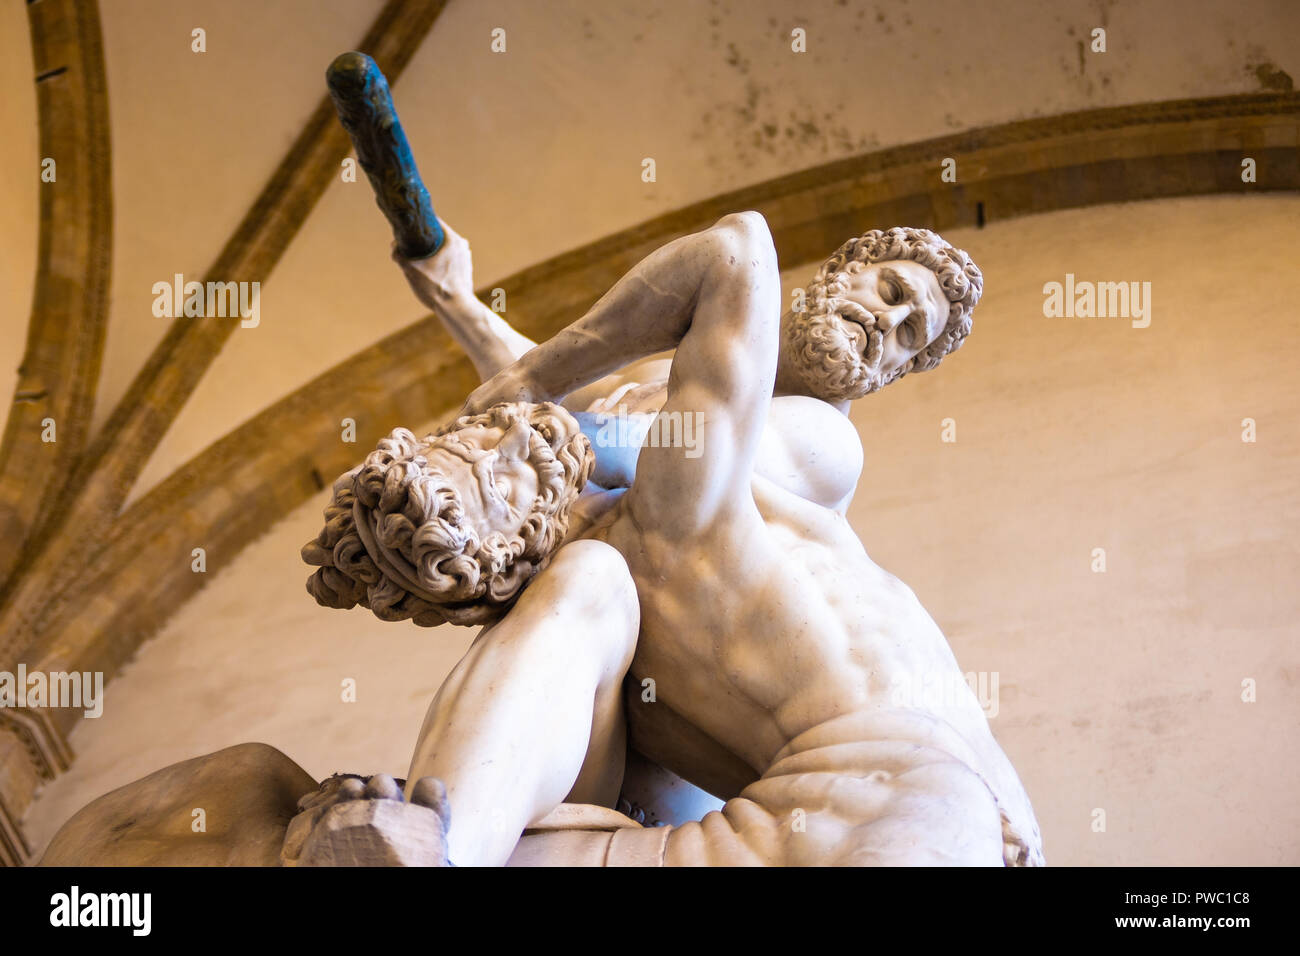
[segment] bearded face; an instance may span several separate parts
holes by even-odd
[[[791,361],[815,396],[831,402],[852,401],[878,390],[887,383],[880,369],[880,360],[883,349],[883,335],[875,326],[874,317],[858,304],[840,297],[826,298],[820,307],[792,314],[784,330],[786,350]],[[889,381],[903,374],[900,370],[890,377]]]
[[[831,402],[855,400],[880,389],[910,371],[915,357],[943,332],[949,313],[949,303],[932,271],[912,260],[892,260],[865,265],[854,261],[843,271],[810,283],[806,297],[808,308],[789,317],[783,329],[783,345],[788,361],[800,373],[810,393]]]

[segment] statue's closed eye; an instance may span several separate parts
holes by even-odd
[[[888,305],[895,305],[902,301],[903,295],[903,289],[900,283],[895,279],[888,277],[883,277],[879,284],[879,289],[882,300]]]
[[[918,347],[923,342],[923,335],[924,317],[919,313],[914,312],[899,326],[896,333],[900,344],[909,349]]]

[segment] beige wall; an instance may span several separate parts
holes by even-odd
[[[987,290],[969,343],[934,373],[912,377],[854,407],[867,464],[850,517],[873,559],[908,582],[948,635],[963,669],[998,673],[999,707],[991,726],[1024,779],[1043,828],[1049,862],[1060,864],[1300,864],[1296,755],[1300,749],[1297,554],[1300,380],[1295,373],[1293,280],[1300,243],[1300,198],[1173,200],[1057,213],[950,234],[982,264]],[[26,822],[37,845],[86,800],[169,762],[244,740],[271,742],[319,777],[337,770],[403,773],[428,700],[472,636],[470,630],[382,624],[365,612],[323,611],[306,596],[297,548],[319,529],[324,492],[257,541],[193,600],[108,688],[104,717],[81,722],[72,739],[78,762],[38,799]],[[1124,319],[1045,319],[1042,286],[1069,273],[1082,280],[1152,282],[1152,322],[1140,330]],[[357,703],[340,702],[340,681],[358,680]],[[1258,442],[1242,443],[1241,420],[1257,421]],[[940,441],[944,418],[956,420],[956,443]],[[1106,573],[1091,571],[1094,547],[1106,551]],[[1256,681],[1258,702],[1240,700],[1246,678]],[[1091,830],[1095,809],[1106,811],[1106,832]],[[807,279],[803,267],[786,273],[787,288]]]
[[[1300,496],[1300,384],[1294,351],[1298,315],[1292,290],[1300,245],[1300,198],[1184,200],[1116,206],[1036,217],[958,236],[985,267],[988,291],[969,343],[943,368],[860,406],[854,417],[871,452],[852,516],[872,557],[910,583],[948,635],[963,668],[1000,672],[1001,711],[992,723],[1035,801],[1051,862],[1082,864],[1300,864],[1300,815],[1295,798],[1300,750],[1300,625]],[[1048,319],[1042,315],[1042,286],[1071,272],[1079,279],[1152,282],[1153,318],[1144,330],[1123,319]],[[957,443],[940,443],[939,422],[956,419]],[[1258,442],[1242,443],[1242,419],[1257,421]],[[1105,548],[1106,573],[1091,572],[1093,548]],[[1242,703],[1242,681],[1256,681],[1258,703]],[[1106,833],[1092,833],[1090,813],[1106,810]]]

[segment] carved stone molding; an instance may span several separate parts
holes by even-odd
[[[0,724],[0,798],[4,799],[0,806],[0,865],[21,865],[28,861],[30,851],[19,824],[22,813],[29,804],[42,780],[37,768],[38,762],[18,734],[11,726]]]
[[[28,6],[39,120],[39,157],[33,157],[33,176],[46,159],[53,160],[54,181],[42,181],[39,191],[40,227],[37,268],[27,340],[0,450],[0,596],[16,567],[61,498],[70,473],[86,443],[100,368],[107,318],[112,232],[111,154],[104,62],[98,6],[94,0],[44,0]],[[42,441],[43,421],[53,419],[57,441]]]

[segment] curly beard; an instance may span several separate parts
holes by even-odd
[[[885,375],[880,368],[884,336],[876,327],[874,315],[849,298],[826,297],[819,308],[793,313],[782,333],[787,355],[791,364],[801,376],[810,394],[829,402],[852,401],[878,390],[907,372],[907,364]],[[858,340],[845,324],[856,321],[866,331],[867,343],[865,351],[859,349]]]

